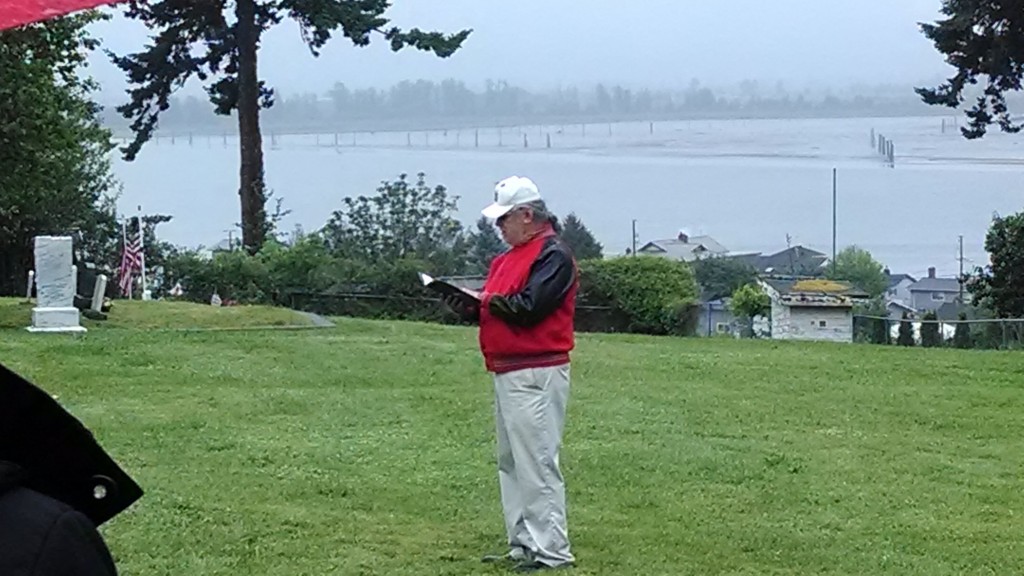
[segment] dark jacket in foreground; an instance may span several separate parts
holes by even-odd
[[[15,465],[0,461],[0,576],[112,576],[117,574],[114,562],[95,526],[85,515],[58,501],[22,486],[22,471]]]

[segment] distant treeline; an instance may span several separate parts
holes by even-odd
[[[533,124],[744,117],[823,117],[933,115],[953,112],[923,105],[910,87],[852,93],[791,93],[778,86],[766,89],[753,82],[744,82],[734,89],[718,92],[695,81],[685,90],[632,89],[599,84],[589,89],[569,87],[545,91],[531,91],[502,82],[488,81],[482,90],[474,90],[458,80],[441,81],[403,81],[387,89],[349,87],[339,82],[325,94],[291,93],[278,88],[273,106],[261,114],[264,132],[348,132],[352,131],[438,129]],[[212,106],[200,96],[172,97],[170,107],[162,116],[159,129],[164,133],[222,134],[235,132],[234,119],[215,115]],[[106,124],[122,135],[129,125],[115,110],[116,103],[109,103],[104,111]]]

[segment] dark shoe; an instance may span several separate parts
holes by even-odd
[[[531,573],[546,570],[558,570],[572,568],[574,564],[570,563],[555,566],[551,566],[537,560],[530,560],[532,561],[521,562],[513,568],[513,572],[526,573]]]

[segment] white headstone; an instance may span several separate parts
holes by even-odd
[[[98,274],[96,280],[91,305],[91,309],[97,312],[101,312],[107,287],[108,280],[105,274]]]
[[[28,278],[26,296],[26,300],[32,300],[32,293],[34,285],[35,277],[35,272],[30,270],[28,274]]]
[[[84,332],[85,328],[81,326],[79,310],[74,306],[75,284],[75,270],[72,264],[72,237],[38,236],[34,240],[37,304],[33,309],[32,324],[27,330],[35,332]]]

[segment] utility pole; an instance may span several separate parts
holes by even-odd
[[[964,300],[963,298],[964,282],[963,276],[964,272],[963,266],[964,262],[963,251],[963,236],[959,235],[959,255],[958,259],[959,263],[959,274],[958,278],[959,290],[958,303],[962,304]]]
[[[631,255],[635,257],[636,255],[637,246],[636,219],[632,219],[632,250]]]
[[[836,269],[837,247],[837,172],[836,168],[833,168],[833,179],[832,202],[832,270],[834,276]]]

